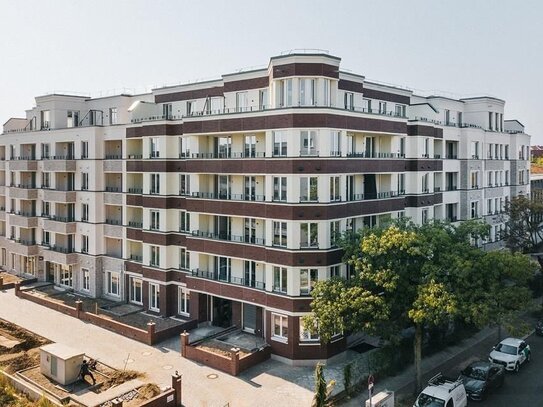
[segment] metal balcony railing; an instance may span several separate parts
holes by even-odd
[[[200,192],[192,192],[191,195],[193,198],[212,199],[230,200],[243,201],[265,201],[265,195],[252,195],[240,194],[222,193],[214,194],[216,193]]]
[[[261,290],[265,290],[265,283],[261,281],[256,281],[243,278],[235,277],[231,276],[230,273],[223,274],[218,271],[206,271],[198,269],[191,269],[191,276],[221,282],[233,284],[246,287],[253,288]]]
[[[259,245],[265,245],[265,238],[260,238],[249,236],[240,236],[229,234],[220,234],[198,230],[191,231],[192,236],[199,237],[216,240],[221,240],[242,243],[254,244]]]

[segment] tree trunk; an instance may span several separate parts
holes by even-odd
[[[415,389],[415,395],[417,395],[421,392],[422,388],[422,372],[421,368],[422,352],[422,327],[419,323],[415,327],[414,352],[414,361],[416,374]]]

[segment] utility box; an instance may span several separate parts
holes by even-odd
[[[40,372],[46,376],[62,385],[68,385],[78,380],[79,376],[80,368],[84,359],[84,353],[58,343],[54,343],[40,347]]]
[[[394,398],[394,392],[385,390],[373,396],[371,400],[372,400],[372,407],[394,407],[395,403]],[[370,407],[370,401],[366,400],[365,406]]]

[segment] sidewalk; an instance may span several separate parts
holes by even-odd
[[[313,368],[293,368],[276,361],[268,361],[244,373],[239,377],[234,377],[182,358],[179,352],[180,339],[176,337],[152,347],[57,312],[28,301],[15,297],[13,290],[0,292],[0,318],[12,322],[49,339],[75,348],[116,368],[137,370],[146,373],[146,381],[153,382],[162,387],[171,385],[171,375],[178,371],[182,376],[183,402],[185,406],[212,407],[224,407],[228,402],[232,406],[252,407],[259,406],[309,406],[312,398],[312,390],[295,376],[312,377]]]

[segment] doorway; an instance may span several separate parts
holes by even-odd
[[[256,327],[256,306],[251,304],[247,304],[243,303],[242,309],[243,317],[243,330],[251,333],[255,333]]]
[[[232,302],[233,301],[217,297],[213,297],[213,309],[212,318],[213,316],[212,324],[219,327],[226,328],[232,326]]]

